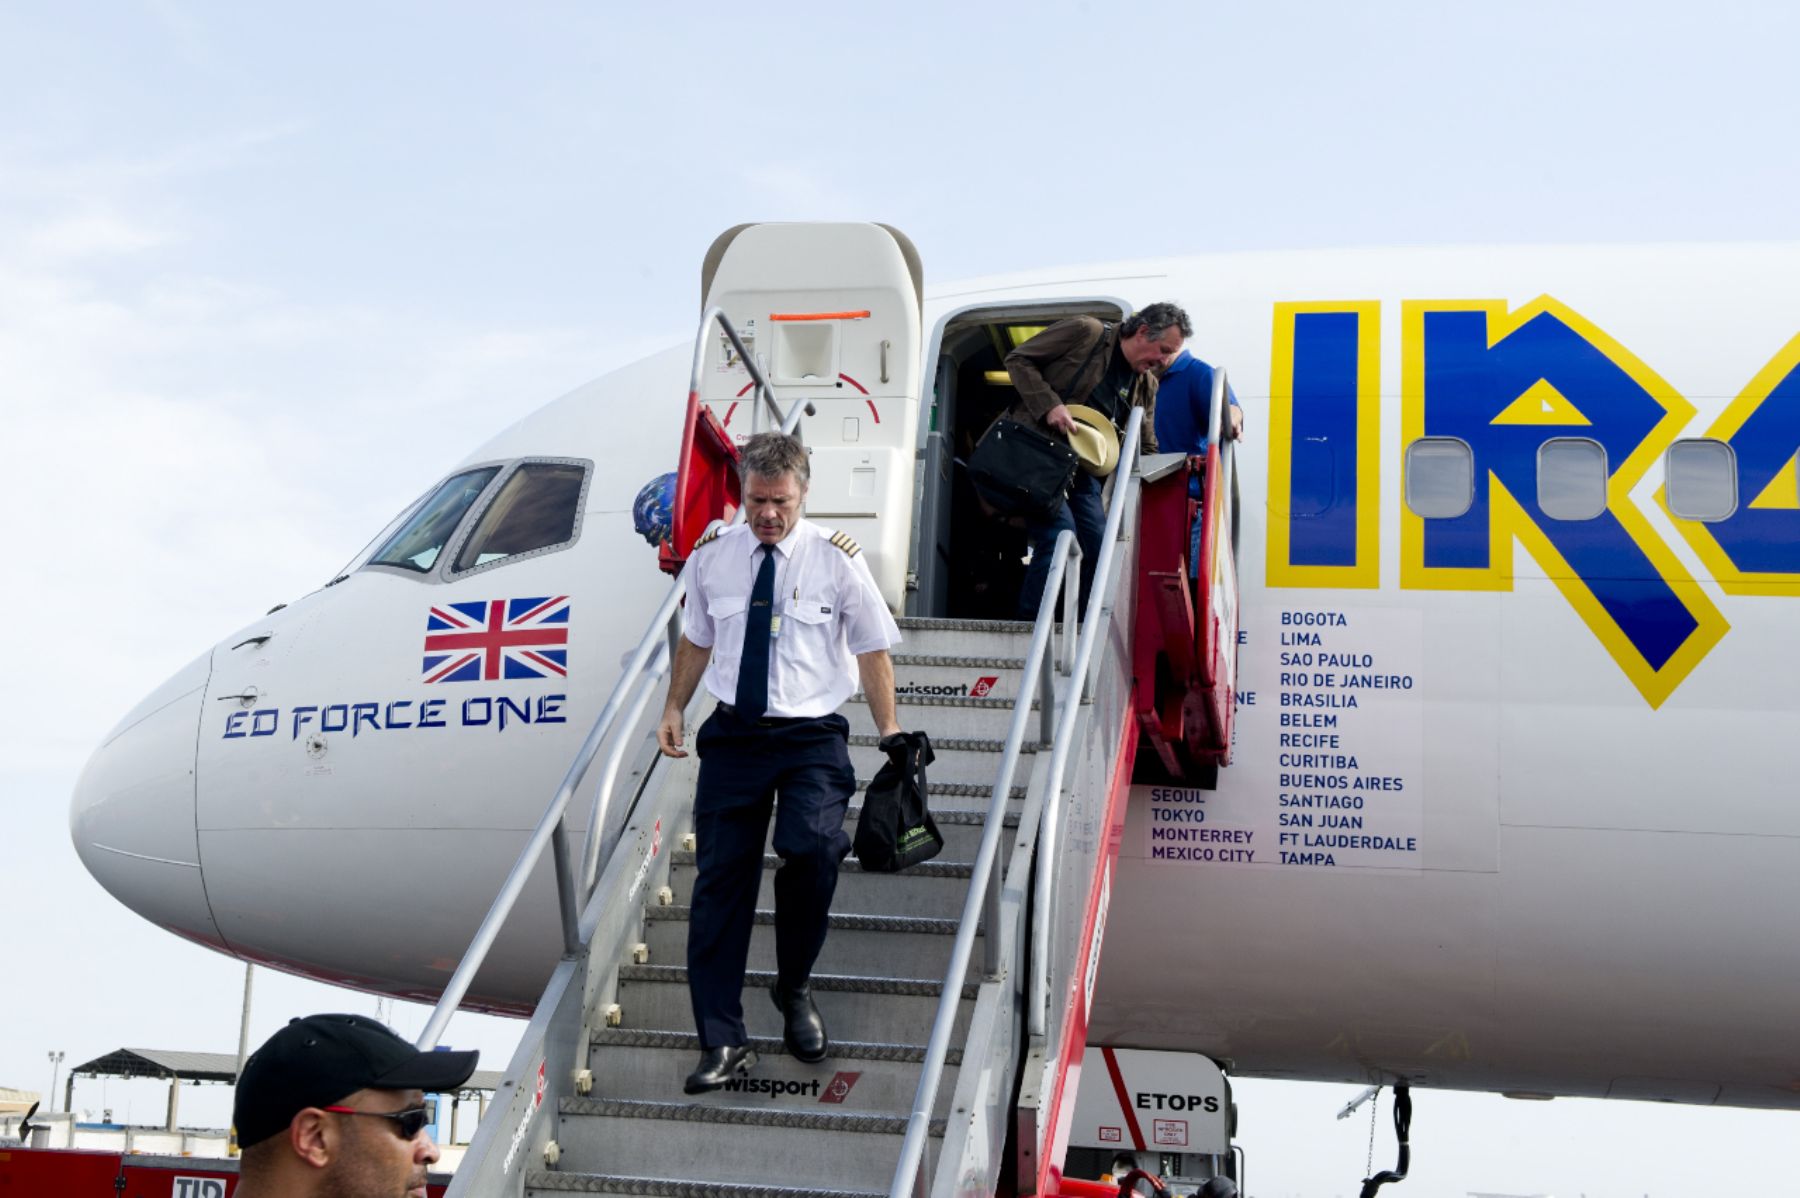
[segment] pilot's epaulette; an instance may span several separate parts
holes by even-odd
[[[715,523],[701,538],[696,541],[693,548],[697,550],[719,538],[729,526],[722,523]]]
[[[853,539],[843,532],[839,531],[832,534],[829,539],[831,544],[838,548],[851,558],[860,553],[860,545]]]

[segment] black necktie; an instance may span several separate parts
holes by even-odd
[[[752,591],[740,664],[735,704],[740,714],[752,719],[761,718],[767,711],[773,599],[775,574],[774,547],[765,544],[759,548],[763,556]]]

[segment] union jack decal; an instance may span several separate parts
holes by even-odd
[[[567,645],[570,613],[569,596],[474,601],[433,606],[428,612],[422,671],[423,683],[487,681],[567,676]]]

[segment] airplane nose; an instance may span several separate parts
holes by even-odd
[[[77,853],[92,876],[119,901],[146,918],[189,939],[224,948],[205,897],[197,845],[194,774],[197,732],[212,660],[209,652],[179,671],[132,709],[93,754],[77,784],[71,806],[71,833]]]

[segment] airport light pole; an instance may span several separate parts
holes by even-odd
[[[254,966],[253,962],[246,962],[246,969],[238,1048],[233,1080],[234,1086],[241,1076],[248,1053],[248,1040],[250,1024]]]
[[[46,1054],[53,1067],[52,1084],[46,1099],[50,1113],[54,1113],[56,1106],[55,1100],[57,1079],[61,1063],[65,1058],[65,1052],[53,1049]]]

